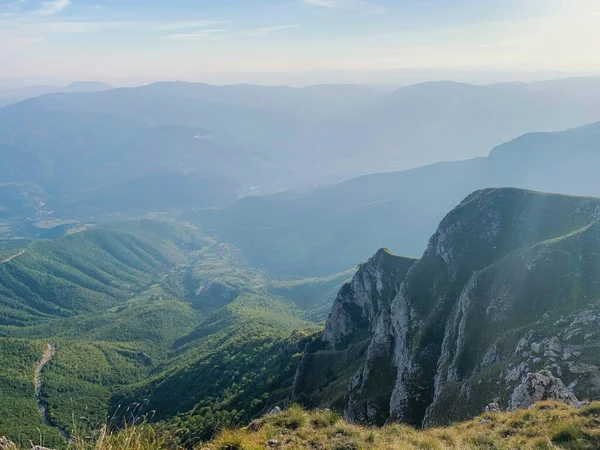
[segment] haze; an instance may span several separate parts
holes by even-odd
[[[236,0],[209,1],[175,0],[169,2],[153,0],[1,0],[0,5],[0,65],[4,85],[52,83],[74,80],[106,81],[115,84],[140,84],[160,79],[179,79],[217,83],[301,84],[343,82],[405,83],[446,78],[471,82],[528,80],[600,73],[600,6],[596,0],[520,0],[494,1],[466,0]]]

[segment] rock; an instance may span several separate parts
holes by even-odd
[[[575,403],[575,408],[577,408],[578,409],[583,407],[589,405],[589,402],[587,401],[579,401]]]
[[[281,412],[282,411],[280,407],[278,406],[276,406],[268,412],[268,415],[276,414]]]
[[[551,372],[546,370],[535,373],[529,373],[515,389],[511,397],[510,406],[510,410],[525,409],[537,402],[547,400],[554,400],[563,402],[569,404],[576,404],[578,400],[564,385],[560,379],[553,376]]]
[[[16,450],[18,449],[16,445],[14,443],[4,436],[0,436],[0,450]]]
[[[267,442],[267,446],[273,448],[273,447],[277,447],[279,444],[278,440],[274,439],[272,439]]]
[[[262,421],[260,420],[254,420],[247,426],[248,431],[252,432],[256,432],[260,429],[262,425]]]
[[[480,424],[486,424],[490,422],[490,420],[483,418],[485,419],[481,419]]]
[[[489,403],[485,408],[485,412],[493,413],[497,413],[501,412],[501,410],[498,403]]]

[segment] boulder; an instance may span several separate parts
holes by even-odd
[[[278,406],[276,406],[268,412],[268,415],[276,414],[281,412],[282,411],[280,407]]]
[[[485,407],[485,412],[488,413],[497,413],[501,412],[501,410],[498,403],[491,403]]]
[[[575,405],[578,401],[574,394],[567,389],[559,378],[554,377],[550,371],[546,370],[539,371],[541,372],[527,374],[523,379],[520,385],[516,387],[512,394],[510,402],[510,409],[512,410],[528,408],[537,402],[547,400],[553,400]]]
[[[17,446],[14,443],[4,436],[0,436],[0,450],[17,450]]]

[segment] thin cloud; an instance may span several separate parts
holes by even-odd
[[[312,6],[330,9],[334,9],[365,14],[379,14],[383,13],[385,9],[380,5],[364,0],[303,0],[304,3]]]
[[[44,1],[39,9],[35,11],[35,15],[45,16],[49,16],[54,15],[60,13],[64,10],[71,4],[71,0],[54,0],[50,1]]]
[[[277,26],[265,27],[247,30],[243,34],[247,36],[267,36],[282,30],[298,28],[298,25],[279,25]]]
[[[222,21],[208,20],[192,20],[190,21],[173,22],[164,24],[157,24],[154,28],[158,31],[166,31],[184,29],[199,28],[203,28],[226,23]]]
[[[179,41],[195,41],[212,40],[216,40],[220,39],[219,34],[228,31],[225,29],[207,29],[192,33],[173,34],[164,36],[160,39],[170,41],[174,40]]]

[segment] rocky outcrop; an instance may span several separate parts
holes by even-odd
[[[388,336],[374,338],[380,331],[386,328],[385,321],[389,321],[391,312],[390,305],[406,275],[416,260],[393,255],[386,249],[380,249],[373,257],[359,267],[353,279],[342,287],[334,303],[321,338],[307,346],[297,370],[293,388],[293,396],[297,400],[312,406],[344,408],[349,386],[352,391],[353,401],[349,403],[354,409],[346,412],[349,419],[375,423],[385,422],[389,413],[389,396],[393,387],[393,353]],[[368,357],[370,362],[376,360],[378,354],[384,358],[376,370],[373,364],[364,365],[360,374],[356,371]],[[378,373],[376,392],[361,383],[361,375],[371,382]]]
[[[351,343],[360,341],[374,333],[378,320],[382,314],[389,313],[391,302],[402,280],[415,261],[414,259],[398,257],[394,255],[386,249],[380,249],[374,256],[365,263],[361,264],[356,274],[351,281],[343,286],[335,300],[322,337],[322,341],[328,349],[345,349]]]
[[[4,436],[0,436],[0,450],[17,450],[17,446],[14,443]]]
[[[574,405],[578,403],[578,398],[566,388],[561,380],[553,376],[550,371],[544,370],[537,373],[529,373],[515,389],[512,394],[510,401],[509,408],[513,410],[520,409],[525,409],[537,402],[547,400],[554,400]]]
[[[519,387],[528,374],[548,369],[562,378],[573,396],[597,398],[600,394],[600,334],[597,330],[600,320],[600,200],[544,194],[514,189],[489,189],[474,193],[447,215],[432,238],[422,259],[412,265],[404,277],[387,276],[380,264],[365,266],[355,280],[341,291],[326,327],[322,344],[331,351],[351,348],[358,342],[365,342],[364,356],[356,367],[343,402],[346,418],[355,422],[380,423],[389,420],[425,426],[447,423],[479,414],[491,400],[504,410],[514,403],[527,402],[525,396],[517,402]],[[541,396],[558,395],[559,383],[554,377],[551,390]],[[355,367],[350,364],[341,364],[346,371]],[[571,398],[561,389],[563,399]],[[332,379],[342,372],[333,371]],[[537,390],[530,396],[535,402]]]

